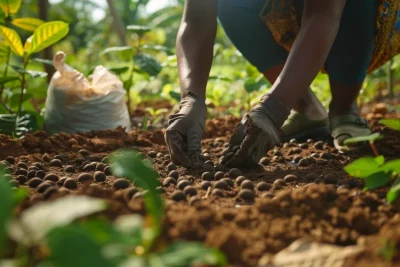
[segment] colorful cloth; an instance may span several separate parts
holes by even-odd
[[[372,58],[368,69],[368,73],[372,72],[380,67],[393,57],[400,53],[400,0],[378,0],[379,4],[376,22],[376,32],[374,40],[374,46]],[[300,29],[301,16],[302,12],[302,5],[297,4],[302,1],[294,0],[267,0],[266,4],[260,16],[271,32],[276,42],[289,52]]]

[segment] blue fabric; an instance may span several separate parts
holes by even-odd
[[[375,29],[375,24],[378,5],[378,0],[347,0],[341,21],[340,28],[325,65],[325,67],[331,80],[350,85],[362,83],[365,78],[372,54]],[[257,67],[260,72],[264,72],[270,68],[286,61],[288,54],[283,48],[276,43],[270,31],[260,18],[260,13],[267,0],[219,0],[218,7],[218,17],[226,34],[237,48],[250,63]]]

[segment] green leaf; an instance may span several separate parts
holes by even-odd
[[[17,27],[24,30],[28,31],[33,32],[41,25],[46,22],[43,21],[43,20],[35,18],[15,18],[12,20],[12,24]]]
[[[55,228],[67,225],[79,218],[104,210],[106,207],[105,202],[101,200],[84,196],[69,196],[49,202],[44,202],[36,205],[23,212],[19,218],[12,221],[9,228],[9,235],[16,241],[21,244],[29,245],[38,244],[45,236],[48,232]]]
[[[5,15],[7,17],[8,17],[15,14],[19,11],[21,4],[22,0],[0,0],[0,7]]]
[[[146,45],[148,44],[142,46],[141,50],[145,50],[159,52],[163,52],[172,53],[171,49],[170,49],[167,47],[159,45]]]
[[[173,98],[178,101],[180,101],[181,97],[181,94],[173,91],[172,91],[168,93],[170,94],[169,95]]]
[[[32,60],[36,62],[42,63],[44,64],[53,66],[53,64],[52,60],[37,58],[33,58]]]
[[[399,183],[395,185],[391,187],[391,188],[388,192],[386,197],[388,202],[389,203],[393,203],[397,198],[399,194],[400,190],[400,183]]]
[[[375,173],[369,176],[364,179],[365,181],[366,187],[370,190],[378,188],[386,185],[391,179],[392,175],[391,173],[379,172],[377,173]]]
[[[12,52],[22,57],[24,56],[24,51],[20,37],[16,31],[12,29],[2,26],[0,26],[0,35],[2,36],[4,40],[11,49]]]
[[[0,114],[0,133],[15,137],[21,137],[28,132],[32,132],[38,129],[38,125],[37,118],[36,114],[32,113],[26,113],[22,112],[21,117],[17,118],[16,114]]]
[[[399,174],[400,174],[400,159],[398,159],[396,160],[389,161],[382,167],[382,171],[389,172],[393,172]]]
[[[150,31],[151,29],[150,27],[138,25],[128,25],[127,27],[127,31],[128,30],[137,34],[140,36],[142,36],[146,33]]]
[[[192,266],[196,264],[208,265],[219,266],[225,266],[227,262],[226,257],[220,252],[210,248],[205,247],[203,244],[186,242],[174,242],[160,255],[161,261],[165,266],[173,267],[188,266]]]
[[[140,67],[140,69],[151,76],[155,76],[159,74],[161,72],[162,68],[162,67],[158,61],[151,56],[147,54],[138,54],[140,55],[136,55],[134,58],[135,63]]]
[[[14,108],[19,106],[20,102],[21,93],[15,93],[15,94],[11,94],[13,95],[9,98],[8,102],[10,106],[10,107]],[[33,97],[33,95],[28,93],[25,93],[23,96],[22,104],[23,103],[27,101]]]
[[[4,174],[2,171],[0,174],[0,251],[2,251],[4,244],[6,236],[6,225],[8,221],[11,217],[12,209],[13,205],[13,201],[12,197],[11,188],[7,181],[4,177],[3,178]]]
[[[101,246],[94,241],[88,233],[83,230],[76,227],[67,227],[63,228],[58,228],[51,231],[47,236],[47,243],[51,251],[51,256],[49,260],[51,262],[56,266],[61,267],[89,267],[87,266],[106,267],[113,266],[109,260],[103,255]]]
[[[268,82],[263,78],[248,78],[245,82],[245,89],[247,93],[249,93],[260,90],[268,85]]]
[[[35,79],[36,78],[42,78],[47,77],[47,73],[45,72],[38,71],[32,70],[25,70],[17,66],[11,65],[12,68],[17,72],[21,74],[27,74],[31,76],[31,77]]]
[[[129,67],[121,67],[117,68],[110,68],[108,69],[109,71],[114,73],[118,75],[120,75],[128,71],[129,71]]]
[[[17,77],[0,77],[0,85],[3,85],[9,82],[16,81],[14,80],[19,80],[19,78]]]
[[[356,160],[344,167],[344,170],[350,175],[357,178],[365,178],[373,174],[381,171],[380,168],[384,162],[384,160],[383,156],[380,156],[376,158],[370,157],[364,157]]]
[[[28,54],[30,55],[34,53],[40,52],[42,50],[54,44],[60,40],[68,34],[69,30],[69,26],[67,23],[60,21],[54,21],[48,22],[43,24],[37,28],[34,32],[30,47]]]
[[[13,205],[15,206],[22,202],[27,196],[28,198],[29,193],[29,189],[25,188],[15,188],[17,189],[13,189],[12,195],[13,201]]]
[[[379,123],[391,128],[395,130],[400,131],[400,119],[383,119],[379,121]]]
[[[103,56],[110,53],[118,53],[119,57],[123,60],[126,61],[131,60],[131,59],[133,56],[133,51],[132,47],[128,46],[121,46],[119,47],[110,47],[106,49],[101,52],[100,56]]]
[[[346,139],[344,143],[346,145],[354,143],[367,142],[373,142],[375,141],[384,138],[382,137],[384,136],[379,133],[374,133],[374,134],[352,138]]]

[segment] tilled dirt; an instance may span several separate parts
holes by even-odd
[[[142,132],[136,131],[126,133],[121,129],[70,135],[58,134],[50,137],[44,132],[35,133],[17,141],[0,135],[0,159],[5,161],[13,178],[12,185],[30,188],[30,196],[16,209],[16,214],[37,203],[72,194],[84,194],[108,200],[109,208],[104,214],[112,220],[123,214],[135,213],[144,214],[143,194],[129,182],[123,178],[114,177],[104,159],[111,152],[121,148],[136,148],[153,161],[163,186],[160,190],[166,200],[166,212],[163,224],[164,237],[167,241],[180,239],[198,241],[225,251],[232,266],[256,266],[262,257],[279,252],[297,239],[305,237],[315,241],[343,246],[359,244],[367,248],[356,260],[356,266],[383,266],[384,260],[380,253],[387,239],[394,242],[396,249],[391,267],[400,265],[400,200],[390,205],[386,203],[385,198],[388,187],[364,193],[362,180],[350,178],[343,170],[344,165],[361,156],[372,155],[370,147],[366,145],[345,154],[340,153],[326,142],[309,140],[302,144],[293,140],[271,151],[263,158],[259,167],[249,170],[225,169],[219,162],[222,152],[226,148],[229,137],[239,119],[228,117],[208,121],[202,151],[206,163],[197,170],[190,170],[171,164],[163,138],[163,131]],[[386,138],[377,142],[378,151],[388,159],[400,158],[400,133],[378,125],[374,116],[379,113],[375,111],[371,117],[374,131],[380,131]],[[388,111],[384,115],[393,114]]]

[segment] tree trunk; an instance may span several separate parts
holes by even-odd
[[[38,0],[38,2],[39,18],[44,21],[48,21],[48,12],[49,4],[48,0]],[[54,67],[47,64],[43,64],[45,71],[47,74],[47,78],[48,82],[50,82],[51,78],[55,72],[55,71]],[[42,52],[42,58],[49,60],[53,60],[53,51],[51,46],[47,48]]]
[[[113,25],[122,46],[126,46],[127,44],[126,37],[126,33],[125,26],[122,21],[121,18],[118,13],[113,2],[113,0],[107,0],[108,5],[110,12],[111,15],[113,19]]]

